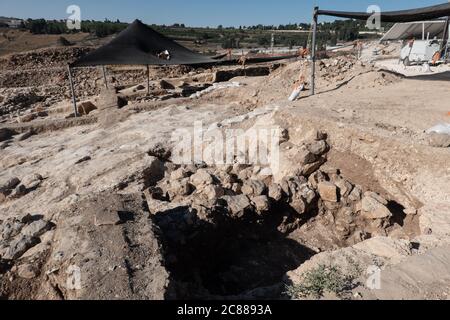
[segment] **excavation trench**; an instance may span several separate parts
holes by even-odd
[[[166,268],[171,274],[172,282],[170,291],[175,290],[177,299],[199,298],[203,299],[234,296],[244,296],[251,290],[270,287],[265,298],[277,299],[283,295],[284,287],[282,283],[284,275],[289,271],[295,269],[316,253],[278,230],[280,214],[275,210],[263,220],[249,218],[241,220],[227,219],[224,215],[219,223],[204,223],[194,226],[185,220],[188,213],[187,208],[154,217],[154,221],[161,231],[160,236],[164,246]]]
[[[159,228],[158,237],[163,247],[164,265],[170,274],[170,284],[167,299],[219,299],[223,298],[258,299],[279,299],[284,297],[286,289],[284,283],[286,273],[296,269],[319,252],[327,251],[350,246],[375,236],[388,236],[393,232],[407,234],[417,222],[403,213],[404,207],[397,202],[384,200],[378,195],[370,191],[366,192],[366,187],[343,183],[343,178],[338,171],[328,174],[319,170],[313,176],[322,181],[326,187],[335,184],[348,188],[345,193],[337,187],[337,192],[343,193],[336,202],[325,201],[319,191],[320,186],[311,186],[313,179],[304,177],[287,177],[286,182],[293,191],[282,200],[276,201],[270,197],[270,209],[263,213],[257,211],[255,201],[237,216],[231,213],[230,204],[224,204],[221,197],[212,202],[201,200],[202,190],[191,191],[187,196],[170,196],[172,184],[179,186],[179,180],[172,180],[167,176],[174,176],[173,172],[167,174],[164,182],[157,183],[163,188],[155,193],[164,196],[156,200],[151,198],[149,207],[153,222]],[[389,216],[381,219],[367,218],[367,213],[361,211],[362,201],[377,206],[377,212],[390,212]],[[209,170],[221,177],[216,168],[194,169],[203,174]],[[307,196],[313,193],[313,197],[299,201],[299,194],[306,189]],[[240,192],[236,193],[224,188],[225,195],[239,197],[243,196]],[[156,212],[150,208],[155,200],[159,209],[165,208]],[[237,179],[238,183],[245,185],[252,179],[245,181]],[[218,178],[216,188],[220,188],[221,183]],[[152,188],[153,192],[160,187]],[[190,180],[188,175],[184,180]],[[166,194],[164,188],[169,188]],[[299,205],[303,201],[305,206]]]
[[[153,222],[160,228],[159,237],[163,247],[165,265],[171,276],[170,293],[175,295],[166,298],[187,299],[197,298],[202,299],[231,298],[248,298],[281,299],[285,294],[285,287],[283,280],[287,272],[294,270],[318,253],[305,244],[305,239],[318,237],[317,232],[324,223],[319,208],[314,208],[300,219],[287,205],[272,209],[263,220],[251,215],[247,218],[238,220],[227,218],[225,214],[213,223],[192,221],[196,219],[188,207],[180,208],[153,217]],[[335,225],[329,225],[326,234],[320,235],[326,239],[324,246],[320,251],[349,246],[349,243],[335,236]],[[394,215],[391,222],[405,225],[405,219],[399,215]],[[359,242],[376,235],[368,234],[354,242]],[[355,231],[356,235],[364,228],[357,226]],[[389,203],[390,207],[399,207],[397,203]],[[256,291],[256,297],[252,291]]]

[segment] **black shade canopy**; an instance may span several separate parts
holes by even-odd
[[[450,16],[450,3],[438,5],[415,9],[398,11],[386,12],[381,12],[380,16],[382,22],[407,22],[420,21],[431,20],[439,18],[446,16]],[[330,10],[318,10],[317,13],[319,15],[323,15],[354,19],[361,20],[368,20],[372,15],[372,13],[360,12],[328,11]]]
[[[213,64],[218,61],[208,57],[194,52],[180,45],[174,41],[157,32],[140,21],[136,19],[130,26],[119,34],[109,43],[88,54],[71,64],[71,67],[80,67],[104,65],[186,65]],[[157,55],[166,50],[170,53],[170,60],[157,57]]]

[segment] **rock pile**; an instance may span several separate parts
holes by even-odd
[[[364,193],[362,187],[353,184],[340,175],[338,170],[326,168],[324,159],[329,147],[324,139],[309,143],[306,149],[293,149],[300,160],[298,162],[299,168],[294,175],[284,177],[280,183],[275,183],[273,177],[260,175],[261,168],[236,164],[232,166],[210,167],[205,165],[175,166],[171,163],[164,179],[145,192],[150,212],[161,219],[169,219],[168,223],[174,223],[174,229],[180,227],[179,223],[171,220],[170,216],[174,212],[179,212],[183,219],[191,224],[217,224],[225,220],[261,221],[267,219],[279,220],[278,230],[286,234],[292,232],[311,220],[327,227],[337,243],[343,246],[352,243],[357,243],[375,235],[387,235],[387,229],[391,226],[392,214],[388,207],[388,201],[372,191]]]
[[[0,221],[0,259],[14,262],[19,259],[30,249],[36,246],[41,242],[40,238],[47,232],[53,228],[52,223],[43,219],[43,217],[39,215],[34,215],[26,214],[21,216],[12,218],[8,218],[4,221]]]
[[[388,201],[377,194],[372,192],[363,193],[362,187],[353,184],[340,175],[338,170],[320,170],[311,175],[309,179],[310,184],[317,189],[320,197],[318,204],[318,212],[317,221],[322,224],[330,227],[338,243],[342,243],[342,246],[355,244],[374,236],[387,235],[388,228],[392,227],[392,219],[393,215],[388,207]]]
[[[354,56],[340,56],[340,57],[325,59],[317,61],[316,78],[316,87],[320,90],[334,88],[337,84],[351,79],[366,72],[373,70],[372,65],[364,64],[360,63]],[[307,78],[310,68],[310,62],[305,60],[301,60],[296,62],[288,64],[277,69],[267,77],[261,85],[260,91],[258,95],[259,99],[271,99],[275,94],[277,98],[283,99],[287,99],[296,85],[300,74]],[[266,90],[271,93],[265,93]],[[309,83],[306,84],[308,89]]]
[[[294,158],[297,169],[280,179],[262,174],[262,168],[243,164],[209,166],[205,164],[191,165],[176,165],[170,162],[170,154],[157,146],[151,148],[151,153],[165,163],[165,177],[145,189],[144,193],[150,214],[150,218],[161,230],[161,241],[165,250],[166,267],[173,273],[182,296],[190,296],[194,293],[209,296],[201,290],[206,288],[214,293],[225,294],[235,293],[236,288],[221,288],[221,284],[249,281],[236,291],[254,287],[255,283],[250,276],[239,276],[243,263],[238,252],[244,252],[251,245],[253,249],[265,247],[266,257],[255,257],[252,261],[254,272],[268,273],[273,260],[300,265],[303,261],[293,261],[286,257],[281,258],[276,255],[277,250],[268,250],[271,242],[281,243],[280,250],[291,241],[301,245],[299,256],[306,256],[330,249],[349,246],[380,235],[385,235],[393,229],[395,220],[388,201],[376,193],[367,191],[349,181],[337,170],[329,167],[325,164],[329,147],[326,133],[318,133],[316,139],[301,146],[290,145],[289,151]],[[210,260],[215,258],[216,251],[220,251],[227,262],[223,265]],[[276,282],[278,276],[274,274],[272,278],[266,274],[261,277]],[[286,132],[282,147],[289,143],[289,134]],[[191,274],[202,271],[201,281]],[[202,281],[209,282],[206,287]],[[185,275],[188,269],[190,276]]]
[[[46,113],[39,114],[39,109],[43,111],[59,102],[69,99],[71,96],[67,80],[67,72],[64,70],[32,70],[0,74],[0,94],[2,98],[0,102],[0,117],[11,116],[15,117],[29,113],[35,114],[33,117],[46,116]],[[77,84],[77,97],[82,98],[97,95],[101,92],[102,85],[98,83],[98,71],[93,69],[88,69],[74,73]]]
[[[15,90],[15,93],[10,92],[9,94],[5,96],[4,100],[0,104],[0,116],[9,114],[13,114],[20,111],[28,109],[32,106],[38,103],[45,101],[45,97],[41,95],[35,90],[28,88],[23,90]]]
[[[66,67],[68,63],[71,63],[95,49],[91,47],[70,47],[68,48],[60,47],[58,48],[48,48],[22,53],[13,54],[1,59],[0,60],[0,69],[5,70],[14,70],[18,67],[25,69],[27,69],[61,67]]]
[[[448,134],[432,132],[433,133],[428,134],[428,141],[430,146],[438,148],[449,148],[450,146],[450,135]]]
[[[336,57],[336,58],[320,60],[318,64],[319,71],[322,75],[322,77],[328,80],[331,80],[337,77],[342,77],[346,73],[352,70],[355,66],[357,62],[353,57],[345,56]]]
[[[33,191],[38,188],[41,184],[43,180],[42,176],[38,174],[31,174],[26,176],[21,180],[16,177],[0,182],[0,203],[12,199],[19,198]]]

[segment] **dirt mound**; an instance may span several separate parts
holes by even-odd
[[[64,47],[74,45],[71,42],[64,37],[60,36],[62,37],[58,38],[57,43],[56,41],[57,46],[62,46]]]
[[[70,94],[67,87],[54,85],[55,86],[41,87],[11,88],[0,89],[0,96],[4,97],[0,101],[0,120],[2,117],[7,118],[15,117],[27,113],[35,112],[39,113],[53,106],[57,103],[70,98]],[[80,95],[82,98],[83,94]],[[91,91],[89,92],[96,93]]]
[[[46,98],[35,91],[37,90],[27,89],[12,95],[6,95],[4,101],[0,102],[0,116],[13,113],[20,110],[27,109],[35,104],[43,101]],[[4,95],[5,93],[4,89],[1,91]]]
[[[0,69],[5,70],[15,70],[19,67],[23,69],[33,69],[59,67],[66,67],[68,63],[70,63],[93,50],[91,47],[78,47],[64,48],[60,47],[58,48],[48,48],[22,53],[8,55],[0,59]]]
[[[298,61],[280,68],[273,72],[264,82],[264,86],[261,92],[268,91],[270,89],[272,93],[276,90],[279,94],[281,91],[286,98],[292,91],[295,84],[299,79],[301,74],[305,75],[307,80],[309,76],[309,69],[310,63],[306,61]]]
[[[402,77],[393,73],[384,71],[378,71],[374,70],[376,71],[371,71],[355,76],[347,85],[348,88],[360,89],[381,87],[386,86],[397,83],[397,82],[401,81]]]
[[[363,83],[363,87],[370,87],[385,86],[394,83],[400,79],[400,78],[390,73],[384,72],[380,73],[370,64],[366,64],[358,60],[352,56],[341,56],[339,57],[321,60],[317,62],[316,75],[316,87],[319,92],[334,89],[350,83],[356,87],[355,83]],[[260,96],[264,99],[269,99],[273,98],[286,99],[299,82],[300,75],[303,75],[307,83],[307,89],[309,86],[311,65],[309,61],[298,61],[280,68],[272,73],[262,84],[260,92]]]

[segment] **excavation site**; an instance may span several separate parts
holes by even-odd
[[[175,301],[364,300],[448,300],[450,296],[450,111],[450,70],[447,50],[448,20],[434,20],[450,15],[450,4],[425,8],[422,15],[412,16],[401,11],[380,15],[386,29],[379,36],[361,28],[350,41],[317,20],[329,16],[361,20],[360,13],[315,10],[312,24],[292,30],[240,28],[241,41],[229,43],[230,27],[194,29],[182,26],[157,26],[137,20],[126,23],[102,21],[96,32],[36,33],[43,21],[5,19],[0,29],[0,300],[166,300]],[[277,46],[277,42],[289,36],[304,36],[305,45]],[[416,59],[415,48],[426,41],[432,56]],[[257,35],[272,35],[272,43],[251,43]],[[194,41],[183,38],[193,31],[207,33]],[[222,48],[215,43],[213,32],[221,34]],[[115,29],[105,36],[98,31],[112,25]]]

